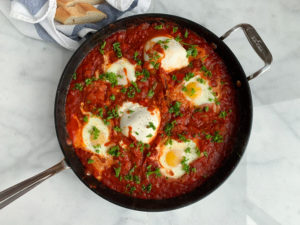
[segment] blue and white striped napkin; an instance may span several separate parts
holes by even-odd
[[[80,44],[86,34],[90,32],[93,32],[114,21],[125,13],[129,11],[133,14],[137,14],[146,12],[150,6],[151,0],[107,0],[103,3],[95,6],[98,9],[107,14],[107,18],[95,23],[76,25],[64,25],[59,23],[54,20],[57,5],[56,4],[56,0],[11,0],[11,3],[9,16],[14,19],[19,20],[12,23],[17,27],[17,29],[24,34],[33,38],[39,39],[47,41],[55,42],[64,47],[71,50],[75,50]]]

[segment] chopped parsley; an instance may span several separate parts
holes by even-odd
[[[77,79],[77,75],[75,71],[72,76],[72,79],[75,80]]]
[[[153,61],[150,61],[150,63],[155,69],[159,69],[160,63],[157,63]]]
[[[205,150],[203,153],[205,157],[208,157],[208,154]]]
[[[181,42],[182,40],[178,34],[175,38],[175,39],[177,42]]]
[[[134,59],[137,63],[138,65],[142,65],[142,61],[138,58],[138,54],[139,54],[136,50],[134,54]]]
[[[94,160],[92,159],[88,159],[88,162],[86,163],[90,164],[94,163]]]
[[[159,30],[160,30],[164,27],[163,26],[161,23],[160,25],[156,25],[154,28],[154,29]]]
[[[142,186],[142,191],[147,191],[145,192],[150,193],[152,188],[152,184],[148,184],[147,186],[143,185]]]
[[[189,34],[188,30],[186,30],[184,36],[186,38],[187,38]]]
[[[83,85],[80,83],[76,83],[75,85],[75,89],[81,91],[83,90]]]
[[[136,92],[135,91],[134,87],[130,86],[127,90],[128,90],[127,95],[129,98],[133,98],[134,97]]]
[[[117,78],[121,75],[118,75],[112,72],[107,72],[103,74],[101,74],[99,78],[102,79],[104,79],[111,83],[112,87],[116,86],[118,84],[118,80]]]
[[[103,41],[103,42],[100,47],[99,50],[99,51],[103,56],[104,54],[104,49],[106,45],[106,41]]]
[[[92,127],[89,131],[89,132],[92,136],[93,140],[99,139],[98,138],[100,134],[100,130],[95,126],[92,126]]]
[[[154,96],[155,92],[154,93],[153,89],[150,89],[147,95],[148,97],[152,98]]]
[[[122,57],[122,52],[120,47],[120,43],[119,42],[115,42],[113,45],[113,49],[115,52],[117,57],[120,58]]]
[[[221,118],[225,119],[227,115],[227,112],[225,111],[221,111],[219,115],[219,118]]]
[[[182,115],[180,111],[180,109],[181,103],[177,101],[172,105],[171,106],[169,110],[169,113],[173,114],[172,113],[176,116]]]
[[[209,111],[209,107],[207,106],[205,106],[204,109],[205,112],[208,112]]]
[[[164,48],[162,49],[166,49],[164,50],[168,49],[168,45],[167,44],[169,43],[170,39],[167,39],[163,41],[161,40],[160,40],[156,43],[159,44]]]
[[[205,134],[205,138],[208,140],[210,139],[212,142],[219,143],[223,142],[223,137],[224,136],[220,135],[219,131],[215,131],[214,135],[208,134],[203,133]]]
[[[144,148],[147,146],[142,142],[140,140],[137,144],[137,147],[139,147],[139,149],[142,153],[144,150]]]
[[[197,78],[197,81],[202,84],[205,84],[206,83],[204,79],[200,78]]]
[[[189,140],[182,134],[178,134],[179,139],[184,142],[189,142]]]
[[[120,90],[122,93],[126,93],[127,89],[124,87]]]
[[[150,138],[154,135],[151,134],[148,134],[146,137]]]
[[[121,166],[117,167],[119,168],[114,168],[115,173],[115,177],[119,177],[121,169]]]
[[[201,153],[199,149],[199,148],[196,147],[196,153],[199,157],[201,154]]]
[[[84,116],[83,119],[84,122],[88,122],[88,116]]]
[[[188,147],[184,150],[185,152],[186,153],[191,153],[191,149],[192,148]]]
[[[223,137],[224,136],[220,135],[219,131],[217,131],[214,133],[214,137],[213,135],[211,140],[214,142],[219,143],[223,142]]]
[[[190,171],[190,167],[187,163],[188,159],[184,156],[181,162],[182,168],[186,173],[189,173]]]
[[[176,33],[178,29],[178,27],[173,27],[173,33]]]
[[[165,132],[167,136],[171,136],[171,132],[174,127],[175,126],[177,122],[175,120],[170,123],[166,124],[165,128],[164,129]]]
[[[117,132],[121,132],[122,130],[119,126],[115,126],[113,129]]]
[[[151,164],[150,167],[148,165],[147,169],[146,176],[148,179],[150,175],[151,176],[153,174],[157,175],[156,176],[156,177],[160,177],[161,176],[160,169],[158,168],[154,169],[156,170],[151,171]]]
[[[128,114],[130,114],[134,112],[136,111],[134,111],[129,109],[128,112]]]
[[[187,92],[187,88],[188,87],[184,86],[182,87],[182,91]]]
[[[172,145],[172,139],[170,138],[169,137],[165,143],[165,145]]]
[[[108,115],[106,119],[109,120],[109,119],[118,118],[119,116],[118,112],[116,111],[118,111],[117,108],[117,107],[114,109],[112,109],[107,112],[107,116]]]
[[[113,156],[114,156],[118,157],[120,154],[120,150],[119,146],[114,146],[110,148],[109,147],[108,154],[109,154]]]
[[[136,71],[135,75],[138,76],[144,75],[144,77],[140,80],[144,82],[150,77],[150,74],[148,70],[144,69],[140,72],[138,71]]]
[[[209,71],[205,65],[202,65],[201,70],[202,71],[203,71],[205,76],[207,77],[211,77],[212,76],[212,72],[210,70]]]
[[[98,114],[102,119],[103,117],[103,108],[98,108]]]
[[[136,51],[135,50],[134,57],[135,62],[137,60],[137,56],[140,54]]]
[[[115,95],[112,94],[110,97],[110,98],[113,102],[115,99]]]
[[[176,81],[177,79],[176,75],[172,75],[172,80]]]
[[[137,93],[140,93],[141,92],[141,88],[140,90],[136,82],[132,82],[133,87],[136,89]]]
[[[136,187],[135,186],[131,186],[129,190],[129,193],[132,194],[136,189]]]
[[[133,181],[138,184],[140,184],[140,177],[136,175],[134,176],[133,177]]]
[[[156,129],[155,124],[154,126],[153,122],[149,122],[149,125],[148,123],[147,128],[152,128],[154,131]]]
[[[196,45],[192,45],[188,48],[186,57],[188,58],[189,56],[196,57],[198,54],[198,50],[194,47],[196,47]]]
[[[185,81],[189,81],[190,79],[194,77],[194,73],[190,72],[189,72],[185,75],[184,79]]]

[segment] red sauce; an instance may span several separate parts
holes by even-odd
[[[104,58],[100,51],[102,43],[95,47],[86,57],[76,71],[76,77],[71,82],[66,105],[67,129],[77,154],[87,171],[113,190],[144,199],[160,199],[174,197],[190,191],[204,182],[209,176],[213,174],[223,161],[230,149],[230,138],[233,134],[236,118],[235,91],[229,75],[222,60],[214,51],[213,45],[189,30],[185,37],[186,29],[181,27],[176,30],[177,24],[162,24],[162,29],[157,29],[157,24],[144,23],[116,33],[106,39],[106,45],[102,49],[112,62],[119,59],[113,49],[114,42],[119,42],[122,55],[132,63],[136,63],[134,56],[137,51],[136,58],[141,60],[144,65],[137,65],[136,71],[140,71],[144,68],[148,68],[150,75],[146,81],[141,81],[143,76],[138,77],[136,83],[141,91],[132,98],[121,92],[122,86],[118,85],[114,87],[106,80],[98,79],[99,75],[104,73],[103,68]],[[120,147],[120,155],[112,157],[111,161],[107,162],[96,154],[85,150],[82,144],[81,131],[85,123],[83,114],[80,108],[83,102],[83,110],[98,115],[98,108],[104,108],[102,118],[107,118],[107,112],[127,101],[132,101],[151,108],[159,108],[161,116],[161,121],[156,138],[150,143],[150,147],[140,151],[136,140],[132,137],[127,137],[118,132],[113,131],[112,127],[120,124],[120,118],[110,119],[110,144],[116,145]],[[171,138],[181,141],[178,134],[182,134],[188,139],[196,139],[198,147],[201,151],[201,156],[190,164],[191,171],[177,179],[168,178],[153,174],[147,177],[146,173],[151,165],[152,170],[161,167],[156,157],[159,153],[155,147],[162,141],[166,139],[166,134],[164,130],[167,124],[174,120],[177,122],[171,133]],[[149,39],[163,35],[167,35],[180,38],[182,45],[186,50],[191,46],[184,43],[197,45],[197,57],[189,56],[191,64],[185,68],[174,71],[168,74],[162,68],[154,69],[149,69],[149,62],[144,62],[143,58],[144,46]],[[187,73],[193,71],[203,71],[203,67],[210,71],[205,78],[209,84],[217,93],[218,102],[198,106],[194,106],[184,99],[180,108],[181,116],[176,116],[169,112],[170,105],[174,104],[177,94],[174,94]],[[121,140],[127,144],[135,143],[134,147],[127,150],[118,145]],[[154,96],[150,98],[146,96],[154,84],[156,86]],[[117,178],[115,168],[119,168],[121,164],[120,174]],[[221,135],[221,139],[212,139],[216,133]],[[159,46],[154,46],[159,53],[164,50]],[[93,79],[91,84],[86,84],[86,79]],[[114,102],[110,98],[111,94],[116,96]],[[94,163],[88,163],[90,158]],[[175,75],[177,81],[173,80]]]

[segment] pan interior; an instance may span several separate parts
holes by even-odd
[[[179,208],[195,202],[203,198],[220,186],[228,177],[237,165],[245,150],[251,130],[252,118],[252,100],[249,85],[244,72],[239,62],[227,45],[214,34],[202,26],[192,21],[177,16],[162,14],[143,14],[122,19],[106,26],[89,37],[79,48],[73,55],[66,66],[61,77],[57,90],[55,104],[55,123],[57,136],[63,153],[68,164],[83,183],[100,196],[115,204],[132,209],[144,211],[164,211]],[[141,199],[131,197],[112,190],[101,183],[92,176],[86,176],[84,168],[71,145],[68,145],[68,136],[66,128],[65,107],[66,99],[72,75],[85,57],[98,43],[117,31],[128,28],[130,26],[146,22],[150,23],[158,21],[163,22],[172,22],[192,30],[200,36],[204,37],[207,41],[213,43],[217,46],[216,51],[225,63],[229,74],[231,76],[234,83],[240,82],[239,87],[236,87],[237,95],[237,113],[239,118],[235,134],[233,138],[233,143],[231,152],[218,170],[200,186],[192,191],[183,195],[174,198],[161,200]]]

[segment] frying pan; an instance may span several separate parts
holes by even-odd
[[[0,208],[4,207],[48,178],[61,171],[66,169],[71,168],[81,181],[90,189],[103,198],[113,203],[127,208],[144,211],[162,211],[174,209],[185,206],[200,200],[212,192],[224,182],[235,168],[239,162],[245,150],[250,135],[252,123],[252,99],[248,81],[256,77],[264,72],[269,68],[272,61],[272,56],[265,44],[252,26],[248,24],[240,24],[227,31],[223,36],[219,37],[204,27],[190,20],[176,16],[164,14],[142,14],[125,18],[112,23],[106,26],[90,36],[78,49],[73,55],[66,66],[61,77],[57,90],[55,104],[55,124],[57,137],[62,151],[65,157],[62,161],[41,173],[0,192]],[[207,40],[207,42],[215,44],[217,53],[223,60],[235,86],[237,95],[237,114],[239,118],[237,129],[232,138],[232,149],[222,164],[211,177],[210,177],[200,186],[188,193],[172,198],[159,200],[134,198],[115,191],[107,187],[93,177],[86,174],[85,170],[68,139],[66,128],[65,107],[66,99],[72,75],[85,57],[98,43],[117,31],[126,29],[131,26],[145,22],[171,22],[176,23],[180,26],[190,29]],[[249,42],[260,58],[264,61],[265,65],[256,72],[249,76],[246,76],[238,60],[232,52],[223,41],[227,37],[233,32],[239,29],[243,31]]]

